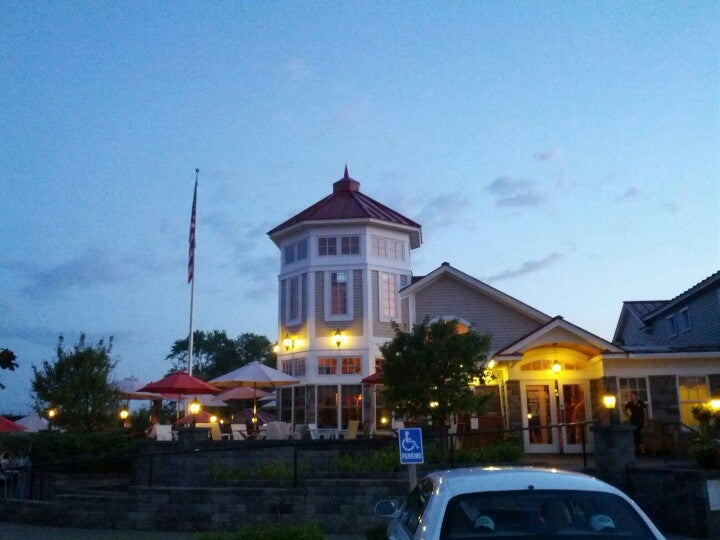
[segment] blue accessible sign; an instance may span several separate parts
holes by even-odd
[[[421,428],[402,428],[398,430],[399,441],[400,461],[401,464],[420,464],[424,463],[423,449],[422,444],[422,432]]]

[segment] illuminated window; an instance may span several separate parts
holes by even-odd
[[[318,375],[337,375],[337,358],[318,358]]]
[[[647,381],[646,378],[619,378],[618,381],[620,393],[620,404],[624,405],[626,403],[630,400],[630,392],[635,391],[638,395],[639,399],[647,403],[648,399]]]
[[[692,414],[692,408],[697,405],[703,404],[709,402],[709,397],[706,379],[704,376],[686,377],[678,376],[678,387],[680,404],[681,422],[689,426],[697,426],[698,422],[694,418]]]
[[[361,358],[350,357],[352,358],[341,358],[342,364],[342,374],[361,374]]]
[[[325,272],[325,320],[351,320],[352,316],[352,287],[351,272],[347,271]]]

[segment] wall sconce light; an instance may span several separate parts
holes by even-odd
[[[606,393],[608,394],[603,395],[602,401],[606,409],[611,410],[615,408],[617,401],[616,396],[612,394]]]
[[[211,415],[210,418],[210,422],[213,423],[217,422],[218,420],[217,416],[215,415]]]
[[[345,344],[346,338],[341,332],[338,328],[334,335],[334,342],[338,349],[339,348]]]
[[[710,406],[714,412],[720,411],[720,399],[716,398],[714,398],[710,400]]]
[[[386,416],[382,416],[380,419],[380,423],[383,425],[387,425],[388,423],[388,418]]]
[[[283,340],[283,347],[284,345],[286,351],[288,351],[295,348],[295,340],[291,338],[290,339],[289,333],[285,333],[287,334]]]
[[[277,340],[273,345],[273,349],[272,347],[273,352],[277,354],[279,351],[279,346]]]

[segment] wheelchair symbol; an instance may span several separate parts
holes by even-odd
[[[401,443],[401,447],[404,452],[411,452],[421,449],[417,442],[410,437],[410,432],[407,431],[403,433],[404,437]]]

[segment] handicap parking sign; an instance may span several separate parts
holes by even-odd
[[[424,463],[422,443],[422,432],[421,428],[402,428],[398,430],[399,441],[400,461],[401,464],[420,464]]]

